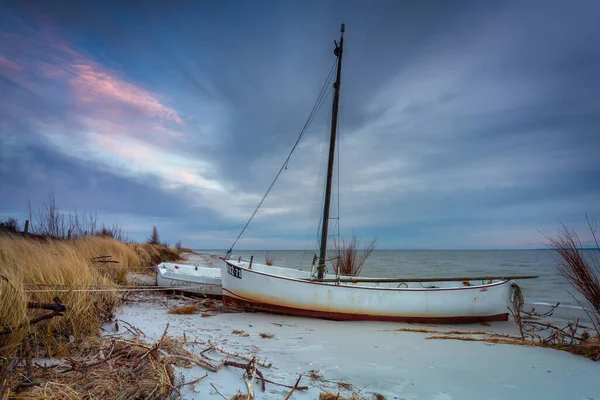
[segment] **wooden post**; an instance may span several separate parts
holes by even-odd
[[[29,220],[25,220],[24,231],[25,235],[26,234],[28,233],[29,225]]]
[[[250,261],[249,268],[247,269],[251,269],[252,267],[253,260],[253,256],[251,256]]]

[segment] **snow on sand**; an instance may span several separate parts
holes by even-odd
[[[350,395],[334,383],[311,381],[307,376],[311,370],[317,370],[324,380],[349,382],[368,399],[374,391],[390,399],[433,399],[440,400],[463,399],[600,399],[600,363],[560,351],[545,348],[447,340],[426,339],[428,334],[393,330],[401,328],[492,330],[496,332],[513,332],[515,327],[511,322],[494,323],[490,328],[479,325],[461,326],[430,326],[377,322],[341,322],[258,313],[227,313],[205,318],[199,314],[187,315],[168,314],[168,309],[182,304],[177,298],[157,294],[149,297],[151,301],[126,304],[117,317],[141,329],[151,341],[159,340],[168,322],[170,336],[181,337],[185,333],[188,341],[214,341],[228,349],[256,355],[273,363],[272,368],[260,368],[267,379],[293,386],[299,374],[304,374],[300,385],[309,385],[309,391],[295,391],[291,399],[317,399],[324,385],[330,392]],[[181,391],[185,399],[221,398],[209,384],[214,384],[225,396],[233,396],[237,391],[246,392],[241,369],[224,366],[217,373],[209,372],[207,377],[194,387],[184,387]],[[265,393],[256,385],[256,399],[283,399],[290,390],[267,383]],[[199,367],[189,369],[178,368],[177,372],[184,375],[179,380],[192,381],[208,372]],[[219,360],[223,355],[210,352],[211,359]],[[260,337],[261,333],[275,334],[272,339]],[[232,331],[243,331],[247,336],[233,335]],[[194,350],[199,352],[207,346],[199,345]],[[107,333],[112,333],[112,325],[107,325]]]

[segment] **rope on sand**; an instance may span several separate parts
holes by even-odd
[[[25,290],[22,292],[31,293],[37,293],[52,292],[50,293],[67,292],[134,292],[157,291],[175,290],[194,289],[198,289],[198,286],[174,286],[170,287],[157,287],[143,288],[139,287],[135,288],[124,288],[116,287],[112,288],[108,287],[104,288],[82,289],[52,289],[30,290]]]

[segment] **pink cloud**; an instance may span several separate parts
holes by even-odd
[[[0,56],[0,68],[5,70],[14,72],[15,71],[21,71],[22,67],[17,63],[6,58],[1,55]]]
[[[94,102],[97,100],[106,100],[121,103],[132,107],[149,116],[157,117],[163,120],[171,121],[180,124],[184,124],[176,111],[164,105],[150,92],[134,84],[118,78],[114,75],[103,69],[96,63],[88,61],[87,63],[80,63],[73,65],[77,76],[70,81],[74,93],[80,101],[88,102]]]
[[[179,172],[179,176],[184,183],[189,184],[193,183],[196,178],[196,176],[191,172],[186,170]]]
[[[96,136],[93,141],[94,145],[107,152],[122,156],[134,161],[151,160],[153,156],[148,150],[143,148],[123,145],[117,141],[112,140],[108,137],[104,136]]]

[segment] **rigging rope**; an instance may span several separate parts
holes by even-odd
[[[333,63],[326,80],[308,117],[297,139],[285,161],[279,170],[266,192],[253,212],[251,216],[230,248],[227,252],[227,255],[231,254],[235,245],[243,234],[258,211],[284,169],[287,169],[289,161],[293,153],[323,104],[328,95],[327,88],[331,85],[331,81],[334,75],[334,72],[337,60]]]

